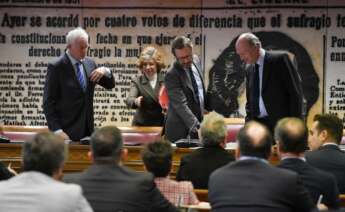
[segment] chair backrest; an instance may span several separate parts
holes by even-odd
[[[194,189],[194,191],[199,201],[206,202],[208,202],[208,190],[206,189]]]
[[[341,207],[345,207],[345,194],[340,194],[339,199],[340,197],[340,203]]]

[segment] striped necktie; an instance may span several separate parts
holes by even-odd
[[[83,65],[79,62],[76,63],[77,71],[77,77],[80,84],[84,92],[86,91],[86,84],[84,79],[84,75],[83,74],[80,66]]]

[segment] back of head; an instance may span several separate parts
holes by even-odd
[[[275,128],[274,132],[275,139],[279,146],[279,150],[282,152],[289,153],[302,153],[307,149],[308,143],[307,138],[308,140],[308,132],[305,124],[301,119],[295,118],[282,118],[277,124]]]
[[[329,142],[333,142],[339,144],[341,142],[343,134],[343,125],[342,120],[335,115],[331,114],[318,114],[314,116],[314,121],[318,122],[317,127],[319,132],[326,130],[329,136],[330,136],[330,140],[327,141]]]
[[[200,127],[201,135],[201,139],[204,147],[214,146],[218,146],[225,141],[226,136],[227,134],[227,130],[224,118],[223,116],[213,111],[214,112],[208,113],[210,114],[205,115]]]
[[[182,49],[186,47],[193,48],[193,46],[192,42],[188,37],[182,36],[177,36],[172,42],[171,50],[173,55],[175,55],[175,50],[178,49]]]
[[[173,150],[170,143],[166,141],[160,140],[162,141],[158,141],[151,143],[147,144],[144,148],[142,154],[142,158],[145,165],[146,169],[150,172],[156,177],[166,177],[170,172],[172,164],[172,158]]]
[[[39,133],[33,137],[30,141],[26,141],[23,146],[23,153],[22,151],[23,159],[23,167],[24,171],[37,171],[48,175],[49,176],[53,176],[53,173],[62,167],[64,162],[65,154],[65,144],[63,140],[58,136],[50,132],[42,132],[44,133]]]
[[[251,122],[246,123],[244,127],[240,129],[240,130],[237,136],[238,144],[239,151],[241,156],[248,156],[261,158],[268,159],[270,155],[271,151],[271,145],[273,140],[271,135],[267,128],[261,124],[257,122],[253,121],[249,121]]]
[[[121,151],[123,147],[123,144],[121,132],[116,126],[106,126],[97,130],[92,134],[90,142],[91,146],[91,150],[93,155],[93,158],[96,163],[110,163],[119,162],[121,154]]]

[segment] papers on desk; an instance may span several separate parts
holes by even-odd
[[[211,210],[211,206],[210,206],[209,202],[201,202],[197,205],[181,205],[180,208],[182,209],[186,209],[186,211],[209,211]]]
[[[226,146],[225,149],[228,150],[235,150],[237,147],[237,142],[229,142],[225,144],[227,145]]]

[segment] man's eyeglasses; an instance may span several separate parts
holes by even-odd
[[[191,60],[192,58],[192,54],[188,55],[187,55],[183,57],[177,57],[175,58],[179,61]]]

